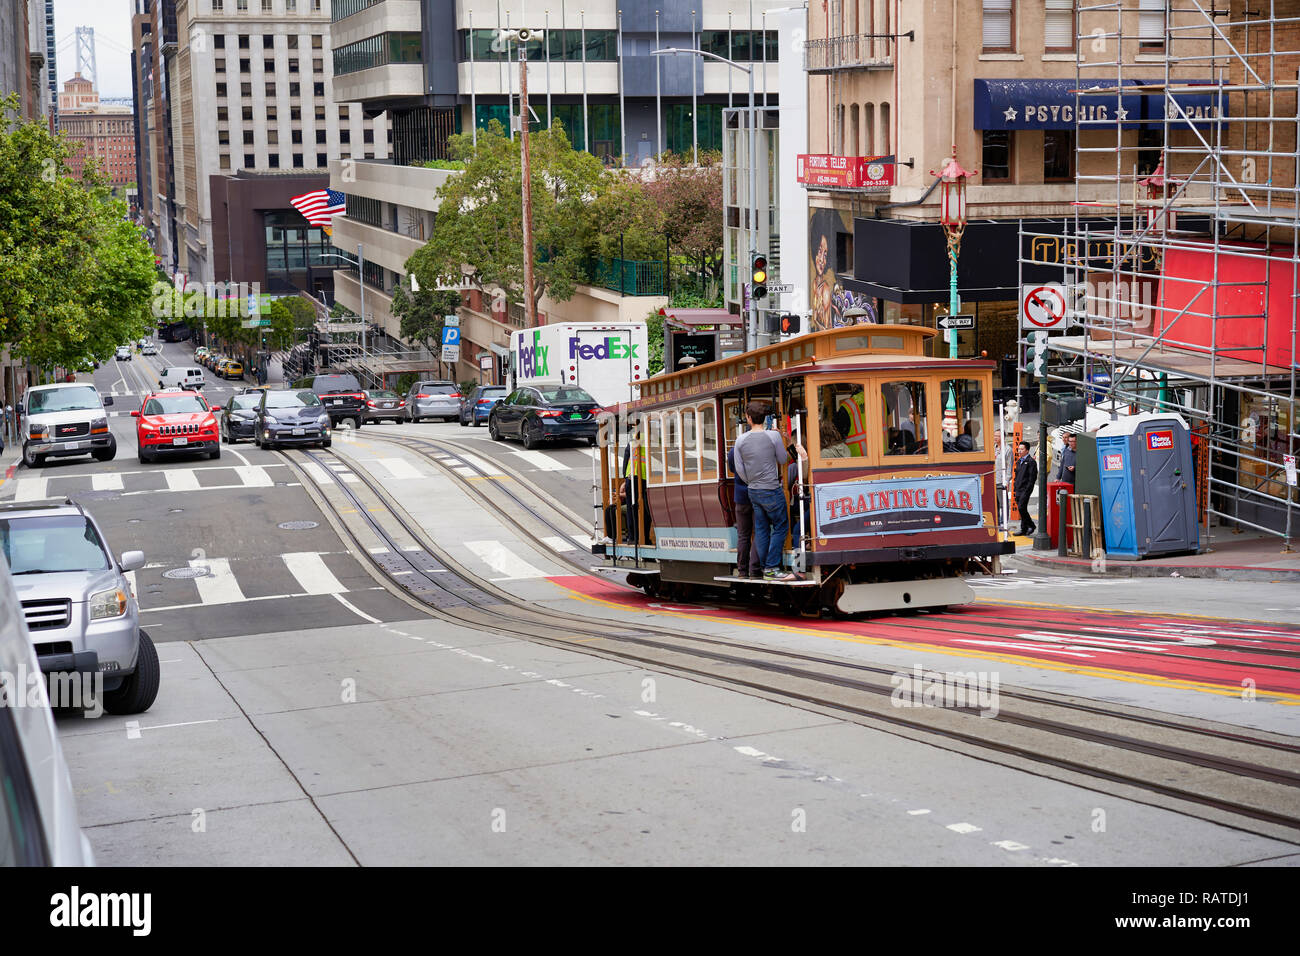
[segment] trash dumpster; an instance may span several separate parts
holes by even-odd
[[[1146,413],[1103,425],[1096,433],[1106,554],[1112,558],[1135,560],[1153,555],[1199,550],[1199,538],[1189,428],[1181,415],[1170,413]]]

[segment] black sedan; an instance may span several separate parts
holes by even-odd
[[[222,440],[231,444],[236,443],[242,439],[256,439],[256,422],[261,402],[261,391],[232,396],[219,412],[220,431]]]
[[[257,412],[254,440],[262,448],[273,448],[283,445],[318,444],[323,448],[330,447],[332,434],[329,415],[321,401],[312,391],[305,389],[269,390],[262,394]]]
[[[546,387],[519,388],[492,407],[488,421],[489,432],[493,440],[519,437],[526,449],[532,449],[549,440],[568,439],[583,440],[595,446],[598,426],[596,414],[600,407],[593,397],[581,388],[566,386]]]

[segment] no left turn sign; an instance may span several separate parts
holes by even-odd
[[[1022,285],[1021,293],[1021,326],[1022,330],[1041,331],[1059,331],[1065,329],[1067,313],[1065,291],[1063,285],[1056,283]]]

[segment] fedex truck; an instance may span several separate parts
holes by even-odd
[[[559,323],[512,333],[508,387],[575,385],[587,391],[600,404],[607,407],[639,398],[639,383],[647,378],[647,330],[644,322],[607,324]]]

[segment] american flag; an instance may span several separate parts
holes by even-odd
[[[345,196],[340,192],[327,189],[322,189],[292,198],[290,202],[313,226],[330,226],[334,215],[343,214],[345,210]]]

